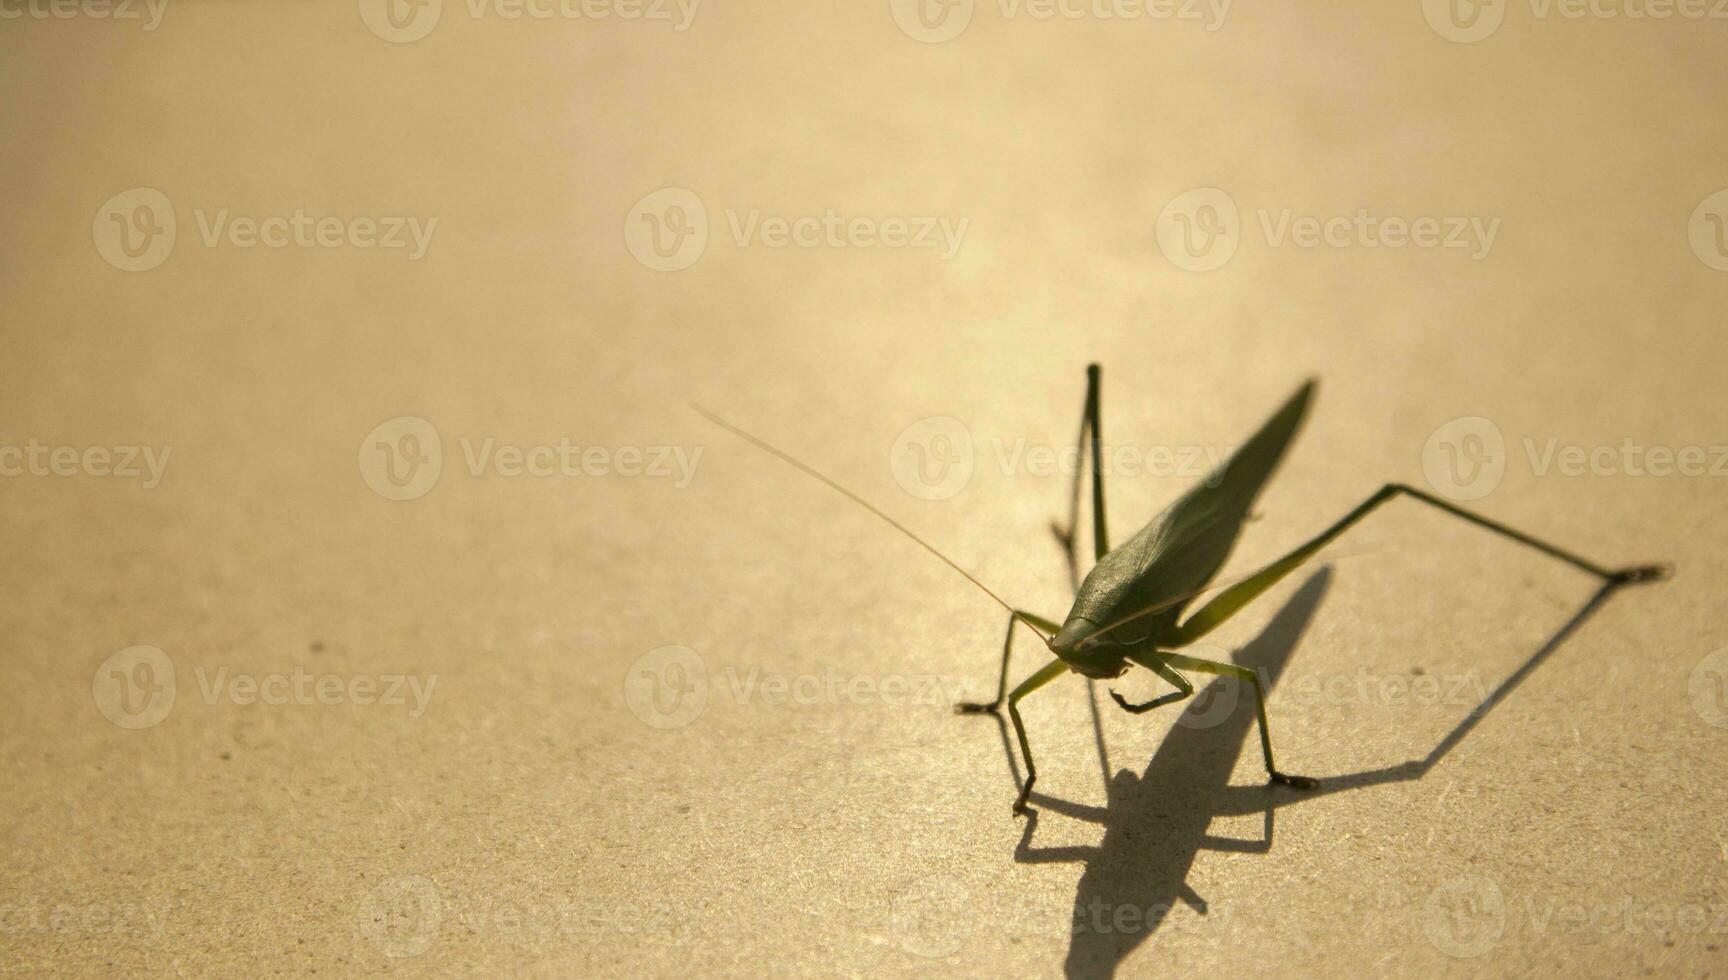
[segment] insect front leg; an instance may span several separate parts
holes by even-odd
[[[1050,634],[1060,631],[1060,626],[1042,617],[1017,610],[1011,613],[1004,642],[997,694],[994,701],[987,703],[963,702],[955,704],[954,711],[959,714],[992,713],[1000,708],[1004,700],[1014,634],[1017,623],[1024,621]]]
[[[1140,704],[1131,704],[1112,688],[1109,694],[1124,710],[1136,715],[1144,713],[1161,706],[1183,700],[1191,696],[1193,692],[1193,686],[1184,676],[1169,667],[1159,654],[1146,655],[1130,653],[1129,658],[1153,671],[1178,689]]]
[[[1028,813],[1027,803],[1036,780],[1036,769],[1021,717],[1018,710],[1018,702],[1031,693],[1044,686],[1068,670],[1067,664],[1059,658],[1052,661],[1017,687],[1008,697],[1009,712],[1021,749],[1027,772],[1026,779],[1013,809],[1016,814]]]
[[[1250,683],[1254,692],[1265,766],[1272,782],[1302,789],[1318,788],[1319,782],[1313,778],[1282,773],[1275,766],[1265,706],[1264,694],[1259,675],[1251,669],[1240,665],[1217,662],[1164,652],[1162,656],[1174,667],[1222,676],[1232,677]]]

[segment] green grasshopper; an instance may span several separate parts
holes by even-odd
[[[1138,664],[1167,681],[1175,690],[1142,703],[1132,704],[1112,689],[1109,694],[1125,710],[1137,715],[1190,697],[1194,687],[1180,670],[1231,677],[1250,685],[1255,694],[1262,755],[1271,783],[1302,789],[1317,788],[1317,779],[1285,773],[1276,768],[1260,678],[1251,668],[1176,653],[1212,631],[1385,502],[1405,495],[1565,562],[1615,585],[1664,579],[1671,569],[1659,563],[1612,570],[1407,485],[1389,483],[1313,539],[1258,571],[1222,586],[1210,585],[1231,551],[1256,501],[1304,419],[1315,388],[1313,379],[1304,384],[1212,477],[1182,496],[1120,547],[1109,547],[1101,469],[1100,367],[1090,365],[1079,440],[1080,454],[1090,453],[1095,564],[1080,585],[1068,615],[1061,623],[1015,608],[964,569],[887,514],[792,456],[697,406],[705,417],[834,489],[896,528],[977,586],[1010,613],[996,696],[990,703],[959,703],[954,710],[964,714],[997,712],[1006,703],[1026,767],[1026,776],[1013,811],[1024,815],[1038,775],[1018,705],[1026,697],[1069,671],[1093,679],[1116,679]],[[1055,657],[1009,692],[1007,682],[1016,623],[1035,632]],[[1081,474],[1077,471],[1069,528],[1052,527],[1073,560]],[[1212,589],[1222,590],[1201,608],[1182,618],[1189,601]]]

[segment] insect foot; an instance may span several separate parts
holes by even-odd
[[[970,702],[961,702],[954,705],[954,714],[973,714],[994,713],[999,707],[1001,702],[992,702],[987,704]]]
[[[1285,774],[1275,771],[1270,774],[1270,782],[1305,790],[1318,789],[1319,781],[1315,778]]]
[[[1648,565],[1630,567],[1614,573],[1611,578],[1613,585],[1662,581],[1672,577],[1674,570],[1672,565],[1665,563],[1657,563]]]
[[[1114,689],[1110,689],[1109,694],[1125,711],[1138,715],[1159,707],[1174,700],[1178,700],[1185,695],[1163,696],[1138,704],[1131,704]]]

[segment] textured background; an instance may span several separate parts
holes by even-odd
[[[256,2],[178,1],[129,21],[38,3],[1,22],[0,446],[4,605],[0,612],[0,966],[12,973],[535,975],[1108,975],[1720,974],[1728,963],[1728,653],[1721,606],[1728,220],[1728,18],[1565,18],[1559,6],[1369,0],[1233,5],[1219,18],[1031,16],[1037,5],[957,5],[707,0],[689,20],[506,17],[509,6]],[[1035,833],[1009,813],[1015,785],[997,725],[947,708],[992,688],[1004,617],[984,596],[863,512],[693,414],[697,400],[797,453],[897,516],[1018,604],[1060,616],[1070,583],[1047,523],[1066,511],[1067,477],[1048,455],[1072,442],[1089,360],[1102,361],[1112,527],[1122,539],[1194,481],[1310,373],[1323,379],[1315,412],[1233,558],[1234,571],[1282,554],[1390,479],[1431,486],[1604,562],[1674,561],[1673,582],[1618,593],[1548,648],[1595,592],[1589,577],[1408,502],[1393,504],[1206,642],[1277,675],[1272,725],[1284,767],[1330,780],[1319,795],[1265,790],[1251,726],[1229,691],[1134,719],[1071,677],[1025,705],[1042,772]],[[1391,248],[1352,227],[1311,248],[1277,235],[1285,216],[1351,217],[1476,220],[1492,247]],[[608,466],[533,477],[470,457],[558,443],[603,447]],[[213,224],[296,214],[339,219],[324,242],[249,247]],[[105,476],[99,456],[20,457],[30,447],[168,449],[161,478]],[[843,241],[774,247],[744,225],[833,212]],[[956,248],[886,248],[864,233],[932,217],[962,229]],[[425,249],[359,247],[367,219],[437,220]],[[618,474],[659,446],[683,450],[688,478]],[[1693,447],[1707,473],[1649,473],[1647,454]],[[1349,777],[1429,756],[1458,733],[1422,778]],[[1484,695],[1531,663],[1518,688],[1466,729]]]

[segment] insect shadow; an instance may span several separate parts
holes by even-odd
[[[1230,785],[1230,778],[1255,718],[1251,699],[1236,697],[1234,708],[1220,720],[1215,698],[1232,699],[1234,681],[1222,677],[1196,694],[1140,776],[1126,769],[1111,775],[1100,728],[1094,727],[1108,791],[1106,807],[1083,805],[1035,792],[1030,799],[1043,810],[1103,826],[1104,838],[1095,846],[1039,848],[1033,845],[1039,812],[1031,812],[1014,856],[1021,864],[1085,862],[1074,903],[1071,943],[1064,970],[1070,978],[1112,977],[1121,961],[1162,927],[1175,903],[1185,904],[1203,917],[1209,912],[1207,900],[1186,883],[1188,872],[1201,849],[1265,854],[1273,848],[1274,810],[1328,794],[1420,778],[1461,742],[1484,716],[1565,642],[1618,587],[1606,584],[1423,758],[1384,768],[1323,778],[1320,789],[1297,796],[1266,784]],[[1234,661],[1259,672],[1268,690],[1276,684],[1331,584],[1330,567],[1311,576],[1258,637],[1235,653]],[[1263,813],[1261,839],[1234,839],[1207,833],[1214,818]],[[996,717],[1015,785],[1021,777],[1004,722]]]

